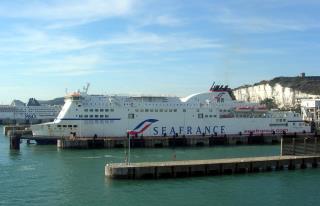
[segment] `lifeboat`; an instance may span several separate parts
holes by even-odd
[[[254,111],[259,112],[267,112],[268,110],[266,106],[258,106],[254,108]]]
[[[238,107],[237,106],[236,111],[241,112],[251,112],[254,108],[255,107],[247,106],[240,106],[242,107]]]

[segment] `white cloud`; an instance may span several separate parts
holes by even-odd
[[[200,49],[207,49],[220,48],[224,46],[219,40],[196,37],[183,33],[177,34],[165,34],[161,35],[156,33],[149,32],[129,31],[114,35],[111,37],[106,37],[101,40],[85,40],[69,35],[57,32],[51,32],[40,30],[21,28],[15,32],[15,35],[3,35],[0,39],[0,53],[8,55],[9,54],[28,54],[33,53],[39,55],[39,54],[64,53],[75,51],[83,51],[89,49],[104,49],[106,50],[110,47],[116,46],[116,50],[122,50],[131,51],[135,50],[144,51],[153,51],[157,52],[164,51],[182,51]]]
[[[155,20],[155,24],[156,23],[160,25],[169,26],[178,26],[183,24],[182,20],[172,16],[166,15],[160,15],[162,16],[158,16]]]
[[[182,26],[186,24],[186,20],[184,19],[179,18],[172,15],[167,15],[159,15],[158,16],[154,15],[146,16],[138,18],[136,19],[138,20],[136,24],[137,24],[137,27],[143,27],[153,25],[159,26],[174,27]]]
[[[46,2],[38,0],[34,1],[14,2],[0,6],[0,16],[6,17],[17,18],[27,18],[41,20],[94,20],[104,18],[119,16],[124,16],[129,15],[132,11],[136,0],[70,0],[66,1],[64,0],[46,1]]]
[[[39,54],[43,54],[57,52],[65,52],[84,49],[88,47],[88,43],[79,39],[74,36],[67,35],[58,33],[49,33],[45,31],[33,29],[19,28],[15,32],[11,32],[15,35],[5,34],[1,35],[0,44],[0,53],[9,54],[34,53]]]
[[[61,76],[74,76],[85,75],[95,73],[103,72],[103,70],[96,69],[105,62],[100,55],[96,54],[82,54],[80,55],[70,55],[60,59],[61,58],[42,60],[38,61],[30,65],[32,68],[24,71],[22,74],[25,75],[32,75],[32,76],[36,75]]]
[[[215,22],[221,23],[229,26],[236,31],[258,33],[278,32],[287,31],[304,31],[315,28],[319,28],[320,25],[318,23],[306,22],[293,21],[291,20],[272,17],[260,16],[241,15],[237,14],[232,10],[228,8],[224,8],[219,10],[218,15],[211,19]]]
[[[115,36],[107,40],[99,42],[100,44],[111,45],[122,45],[125,49],[129,50],[150,51],[183,51],[199,49],[207,49],[220,48],[225,46],[218,40],[214,39],[210,39],[198,37],[194,37],[187,34],[164,34],[162,35],[154,33],[142,32],[134,31],[130,31],[127,33]]]

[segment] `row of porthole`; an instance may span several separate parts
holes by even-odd
[[[84,112],[114,112],[114,109],[84,109]]]
[[[58,128],[62,128],[60,127],[67,128],[67,127],[70,128],[76,128],[79,126],[75,125],[57,125]]]
[[[142,109],[138,110],[140,109],[135,109],[135,112],[177,112],[177,109]]]
[[[87,118],[109,118],[109,115],[79,115],[79,118],[84,118],[82,117]]]

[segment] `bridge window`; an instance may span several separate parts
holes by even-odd
[[[100,112],[103,112],[104,110],[105,109],[100,109]]]
[[[105,109],[105,112],[109,112],[109,109]]]
[[[90,109],[90,112],[93,112],[93,109]]]
[[[201,113],[199,113],[198,116],[198,118],[203,118],[203,114]]]
[[[99,112],[99,110],[97,109],[95,109],[95,112]]]
[[[88,112],[88,109],[84,109],[84,112]]]
[[[128,119],[134,119],[134,114],[130,113],[132,114],[128,114]]]

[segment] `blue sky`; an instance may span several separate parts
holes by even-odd
[[[304,71],[309,75],[319,75],[320,33],[320,0],[230,0],[226,1],[204,0],[74,0],[1,0],[0,5],[0,69],[2,77],[0,83],[0,103],[9,103],[14,99],[25,100],[30,97],[41,99],[48,99],[64,95],[67,87],[69,92],[80,88],[87,82],[91,83],[90,93],[110,94],[163,94],[183,96],[196,92],[206,91],[213,82],[228,84],[233,87],[279,76],[295,76]]]

